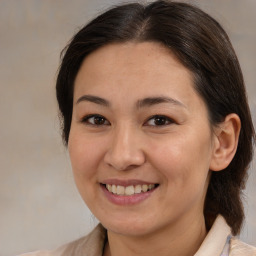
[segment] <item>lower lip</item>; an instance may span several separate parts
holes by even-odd
[[[137,204],[147,199],[148,198],[154,193],[157,188],[157,187],[146,192],[141,193],[128,196],[117,195],[112,193],[108,191],[104,185],[101,185],[101,187],[105,195],[108,199],[111,202],[117,205],[132,205]]]

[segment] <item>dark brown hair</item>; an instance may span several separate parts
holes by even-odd
[[[181,63],[191,71],[194,77],[195,89],[204,100],[208,109],[210,122],[212,126],[220,124],[228,114],[235,113],[239,115],[242,125],[236,154],[228,167],[220,172],[212,172],[205,203],[205,218],[208,229],[218,214],[222,214],[231,227],[234,234],[239,234],[244,217],[244,213],[241,198],[241,192],[245,185],[247,170],[253,154],[253,142],[255,138],[255,134],[248,105],[242,73],[235,53],[227,35],[218,22],[197,7],[184,3],[168,1],[156,1],[145,5],[137,3],[126,4],[112,8],[99,16],[81,29],[73,38],[63,52],[63,56],[57,79],[56,90],[62,122],[63,139],[66,144],[68,141],[72,115],[74,81],[82,62],[86,56],[102,46],[113,43],[122,43],[130,41],[142,42],[147,41],[158,42],[170,49],[177,56]]]

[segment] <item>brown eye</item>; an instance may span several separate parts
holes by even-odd
[[[103,117],[99,116],[95,116],[94,118],[93,116],[93,120],[94,124],[99,125],[103,125],[105,123],[105,119]]]
[[[148,126],[161,126],[168,125],[173,123],[175,122],[171,119],[165,116],[157,115],[156,115],[152,117],[146,122],[147,127]]]
[[[104,125],[108,125],[110,124],[107,119],[100,115],[88,115],[90,116],[85,116],[87,117],[83,118],[82,122],[92,125],[99,126]]]

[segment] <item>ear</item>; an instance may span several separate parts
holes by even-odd
[[[224,169],[229,165],[233,158],[236,152],[237,148],[238,142],[241,126],[241,122],[239,116],[236,114],[232,113],[232,114],[227,115],[224,121],[215,128],[214,129],[213,149],[211,162],[210,165],[210,170],[215,171],[220,171]]]

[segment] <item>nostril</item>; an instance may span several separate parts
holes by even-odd
[[[143,153],[141,152],[134,152],[134,154],[116,153],[114,152],[107,152],[104,158],[105,163],[109,166],[119,171],[127,171],[135,169],[139,167],[145,163],[145,158]]]
[[[140,167],[142,165],[134,165],[136,164],[131,165],[127,165],[121,166],[119,165],[107,164],[112,167],[116,170],[121,171],[128,171],[133,170]]]

